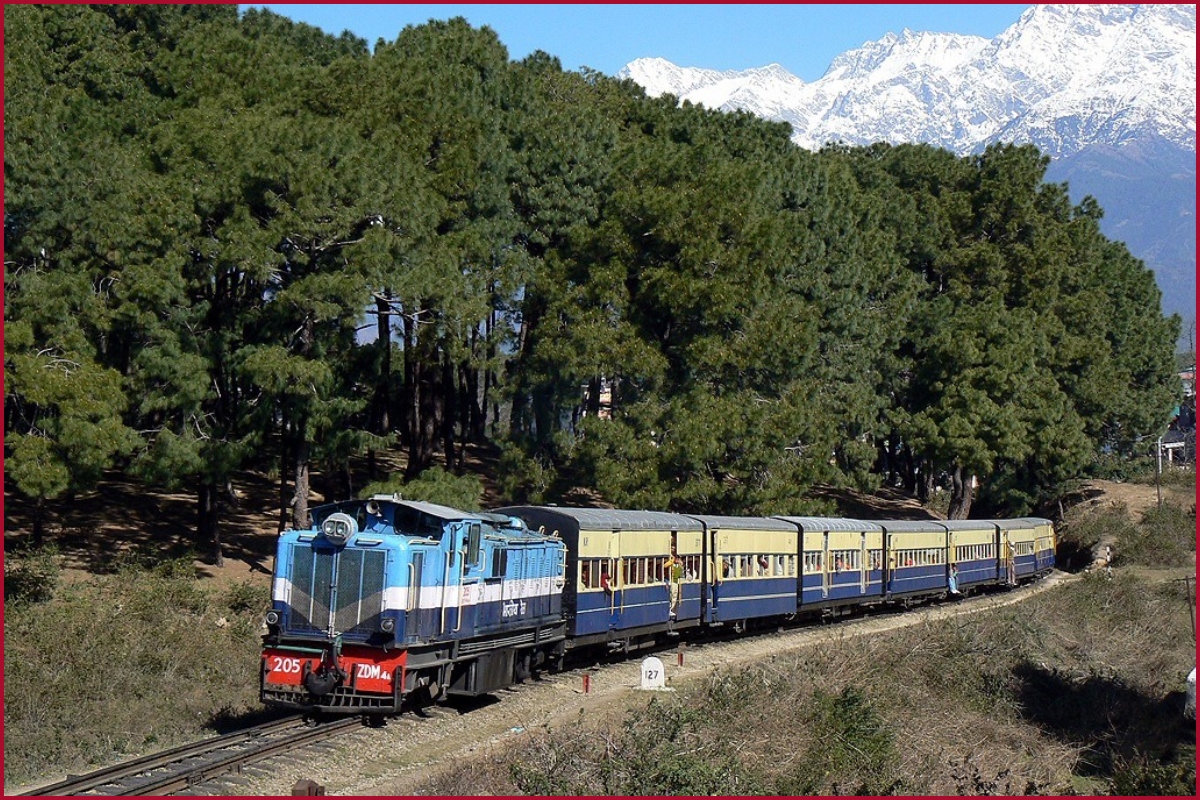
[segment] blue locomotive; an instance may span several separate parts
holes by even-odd
[[[1054,568],[1055,531],[1048,519],[953,521],[867,521],[843,518],[692,515],[650,511],[519,505],[476,514],[390,496],[317,508],[313,530],[287,533],[280,538],[262,667],[262,700],[273,705],[382,714],[400,710],[402,701],[423,705],[450,694],[479,695],[522,680],[541,668],[558,668],[568,652],[592,647],[628,651],[677,636],[730,627],[737,632],[810,615],[833,616],[871,605],[907,605],[992,587],[1012,586],[1045,575]]]
[[[403,700],[425,705],[447,694],[480,695],[522,680],[534,671],[560,662],[566,646],[562,600],[566,555],[563,540],[527,529],[522,520],[499,514],[465,512],[439,505],[380,495],[367,500],[324,505],[313,510],[313,529],[282,534],[277,545],[272,594],[261,664],[261,699],[268,704],[314,710],[386,713],[399,711]]]

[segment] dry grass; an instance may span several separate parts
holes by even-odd
[[[1195,739],[1180,715],[1182,681],[1194,658],[1186,589],[1180,584],[1097,574],[996,611],[924,624],[767,660],[752,668],[722,671],[680,687],[678,695],[641,703],[620,718],[526,733],[519,742],[442,772],[421,786],[420,794],[586,794],[590,795],[713,794],[833,795],[838,794],[1028,795],[1110,793],[1134,763],[1175,765]]]

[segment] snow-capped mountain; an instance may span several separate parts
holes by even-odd
[[[1105,234],[1122,240],[1157,272],[1166,310],[1193,320],[1195,309],[1196,5],[1031,5],[1014,25],[993,39],[958,34],[901,31],[837,56],[821,78],[809,84],[777,65],[741,71],[720,71],[678,66],[657,58],[636,59],[617,75],[637,82],[650,95],[670,94],[712,109],[743,110],[792,125],[796,144],[812,150],[834,140],[850,144],[925,142],[965,155],[979,152],[992,142],[1032,143],[1053,159],[1048,179],[1068,182],[1077,201],[1086,190],[1106,208]]]
[[[1035,143],[1052,158],[1067,156],[1093,144],[1115,144],[1151,132],[1194,152],[1196,133],[1196,10],[1194,5],[1040,5],[1029,8],[1015,24],[993,40],[957,34],[902,31],[838,56],[820,79],[809,84],[777,65],[742,71],[718,71],[677,66],[658,58],[643,58],[628,64],[617,76],[632,79],[653,95],[669,93],[709,108],[740,109],[793,124],[797,144],[812,149],[834,140],[855,144],[926,141],[962,154],[981,151],[989,142]]]

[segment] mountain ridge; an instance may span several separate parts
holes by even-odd
[[[860,146],[876,142],[932,144],[962,155],[977,154],[993,143],[1033,144],[1052,159],[1046,179],[1068,183],[1073,201],[1092,194],[1107,211],[1101,227],[1157,272],[1165,313],[1180,313],[1187,322],[1195,319],[1195,257],[1196,49],[1194,5],[1092,5],[1052,4],[1030,6],[1013,25],[994,38],[904,29],[838,55],[819,80],[807,83],[776,63],[754,69],[722,71],[676,65],[658,57],[631,61],[616,77],[633,80],[652,96],[666,94],[712,109],[739,110],[792,125],[794,143],[813,151],[833,141]]]

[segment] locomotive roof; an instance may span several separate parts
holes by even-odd
[[[492,510],[493,512],[522,517],[522,512],[530,512],[561,515],[575,520],[579,529],[584,530],[679,530],[702,530],[702,525],[697,519],[669,512],[592,508],[579,508],[548,506],[518,506]]]
[[[468,512],[442,505],[421,501],[400,500],[391,495],[375,495],[372,500],[391,503],[395,505],[411,508],[446,521],[453,521],[469,519],[482,519],[486,516],[480,513]]]
[[[817,517],[789,516],[779,516],[778,519],[797,525],[804,531],[849,531],[853,532],[866,531],[876,531],[881,530],[880,524],[876,522],[845,518]]]

